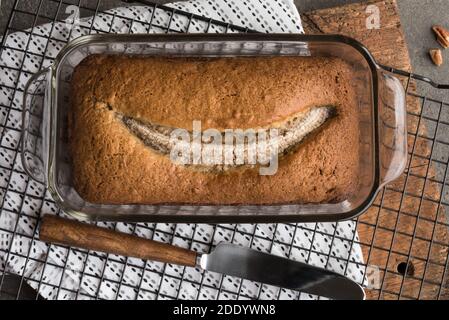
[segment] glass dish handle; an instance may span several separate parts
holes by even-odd
[[[39,182],[45,183],[45,169],[46,158],[48,154],[46,129],[47,127],[46,119],[47,119],[46,113],[48,113],[46,100],[49,96],[45,94],[49,77],[50,68],[46,68],[31,77],[25,86],[23,101],[22,128],[22,165],[25,171],[30,177]]]
[[[407,162],[407,140],[406,97],[404,88],[400,80],[388,73],[384,72],[380,72],[379,101],[379,146],[380,186],[382,187],[386,184],[396,179],[404,172]]]

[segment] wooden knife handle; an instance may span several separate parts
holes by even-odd
[[[39,236],[42,241],[77,247],[97,251],[139,258],[146,260],[151,260],[193,267],[196,265],[197,253],[186,249],[132,235],[95,226],[51,215],[44,215],[41,222]]]

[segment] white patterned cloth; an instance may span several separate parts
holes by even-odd
[[[54,204],[44,186],[28,178],[22,168],[18,150],[20,142],[21,110],[23,87],[32,74],[51,64],[53,59],[68,40],[88,33],[105,32],[123,33],[134,32],[162,32],[170,22],[170,31],[206,32],[227,32],[226,28],[195,19],[189,22],[185,15],[176,14],[172,17],[164,10],[140,6],[113,9],[99,14],[94,18],[83,18],[73,25],[71,20],[34,27],[32,35],[24,32],[9,34],[5,40],[6,47],[0,57],[0,114],[1,134],[0,157],[0,198],[2,202],[0,217],[0,275],[3,270],[20,275],[45,298],[54,299],[173,299],[309,299],[315,297],[214,273],[155,262],[51,245],[38,241],[37,222],[42,214],[63,214]],[[111,228],[206,253],[220,242],[231,242],[336,271],[362,284],[365,269],[361,249],[359,245],[355,221],[336,223],[302,224],[249,224],[229,225],[142,223],[136,224],[116,223],[98,223],[99,226]],[[196,1],[169,4],[171,7],[263,32],[284,32],[303,33],[300,18],[292,0],[273,1],[269,0]],[[154,22],[150,28],[144,23],[152,18]]]

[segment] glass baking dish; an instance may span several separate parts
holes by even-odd
[[[69,43],[57,56],[52,66],[34,75],[27,84],[24,95],[22,160],[24,169],[34,179],[45,184],[54,200],[62,210],[79,218],[95,220],[212,223],[310,222],[337,221],[353,218],[362,213],[371,205],[380,189],[387,183],[397,178],[404,170],[407,159],[407,139],[404,89],[399,80],[380,67],[365,47],[353,39],[335,35],[256,34],[134,35],[118,35],[109,34],[83,36]],[[99,205],[84,201],[72,186],[71,166],[67,140],[67,117],[70,106],[70,81],[73,70],[84,58],[92,54],[113,54],[180,57],[191,56],[292,56],[339,57],[350,64],[354,72],[354,87],[356,91],[360,123],[360,175],[358,191],[339,203],[267,205],[140,205]]]

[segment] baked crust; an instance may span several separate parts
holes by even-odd
[[[289,57],[231,58],[180,58],[134,57],[119,55],[90,55],[77,66],[72,77],[72,103],[69,120],[74,186],[82,198],[93,203],[128,204],[188,203],[195,204],[263,204],[336,202],[344,199],[356,189],[359,164],[359,127],[356,94],[351,84],[352,70],[344,61],[334,58]],[[113,113],[118,112],[137,118],[168,126],[191,130],[193,120],[201,120],[203,129],[252,128],[263,127],[309,108],[324,105],[336,105],[338,115],[317,132],[309,136],[295,151],[280,159],[277,173],[272,176],[260,176],[258,170],[246,166],[223,173],[204,172],[172,163],[169,158],[153,151],[132,134]]]

